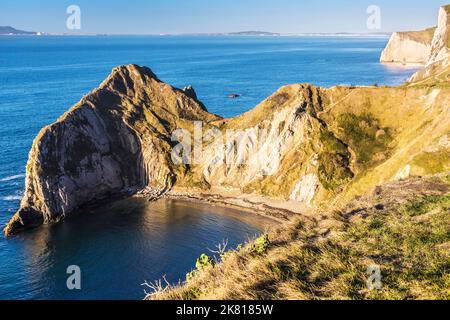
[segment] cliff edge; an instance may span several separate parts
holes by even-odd
[[[450,64],[450,5],[441,7],[439,11],[438,25],[434,34],[431,45],[431,51],[424,69],[418,71],[410,80],[410,82],[424,84],[422,83],[443,82],[449,82]]]

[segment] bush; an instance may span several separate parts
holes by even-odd
[[[188,281],[192,279],[196,272],[197,271],[201,271],[206,269],[215,265],[215,262],[213,258],[205,254],[201,254],[201,255],[196,261],[195,270],[192,271],[186,274],[186,281]]]
[[[268,234],[265,234],[254,240],[250,248],[250,250],[252,253],[263,254],[266,252],[269,247],[270,243]]]
[[[209,267],[214,266],[215,263],[213,259],[209,256],[205,254],[203,254],[197,259],[196,264],[196,269],[199,270],[203,270]]]

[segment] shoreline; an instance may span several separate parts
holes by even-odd
[[[270,219],[282,224],[297,216],[308,216],[314,211],[312,207],[303,206],[299,203],[294,201],[287,201],[280,199],[274,199],[257,195],[238,193],[238,190],[211,190],[211,192],[194,192],[177,188],[162,195],[160,198],[175,200],[180,200],[202,204],[209,204],[226,208],[240,210]]]

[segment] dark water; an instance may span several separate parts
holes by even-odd
[[[207,249],[213,249],[224,240],[228,240],[229,248],[233,248],[260,233],[269,224],[268,220],[238,211],[180,201],[162,200],[152,203],[139,199],[130,199],[111,204],[91,212],[85,212],[56,225],[44,227],[3,242],[0,248],[0,261],[10,261],[15,263],[2,264],[0,274],[0,299],[142,299],[144,295],[142,283],[146,280],[154,281],[165,275],[169,282],[176,283],[195,265],[195,260],[202,253],[212,254]],[[66,284],[68,265],[78,265],[81,271],[81,290],[68,290]]]
[[[143,36],[83,37],[0,37],[0,38],[0,225],[4,225],[18,208],[23,188],[26,159],[33,140],[42,127],[51,123],[84,95],[99,85],[116,65],[134,63],[149,66],[164,81],[178,87],[193,85],[199,97],[212,112],[228,117],[247,111],[285,84],[307,82],[323,86],[342,84],[368,85],[374,83],[393,85],[401,84],[414,72],[414,68],[392,68],[377,63],[388,38],[340,37],[147,37]],[[136,284],[145,279],[158,278],[161,274],[173,272],[175,267],[182,274],[191,267],[194,258],[203,248],[206,240],[216,241],[236,236],[236,242],[253,227],[235,221],[231,230],[219,229],[216,237],[212,237],[213,229],[198,243],[193,243],[199,230],[183,222],[173,225],[195,238],[177,237],[170,225],[184,216],[183,210],[193,213],[188,207],[174,215],[163,210],[158,215],[110,213],[111,217],[86,225],[82,218],[9,241],[0,236],[0,298],[72,297],[65,290],[59,292],[66,265],[73,259],[85,264],[85,289],[76,298],[89,293],[98,284],[111,287],[111,291],[123,297],[141,297]],[[169,238],[178,241],[177,245],[196,248],[187,254],[174,247],[168,252],[159,248],[164,242],[152,244],[154,234],[141,227],[140,222],[150,217],[162,219]],[[211,217],[219,227],[231,221],[214,211]],[[93,267],[94,279],[89,279],[89,260],[105,261],[100,268]],[[201,227],[210,227],[205,214],[199,221]],[[227,99],[228,93],[241,93],[240,99]],[[187,223],[200,215],[185,214]],[[152,255],[141,251],[140,245],[144,250],[159,254],[148,261]],[[101,293],[92,291],[92,297],[100,297]],[[114,282],[110,276],[121,274]],[[135,267],[148,272],[137,273]],[[120,260],[123,264],[114,264],[114,260]]]

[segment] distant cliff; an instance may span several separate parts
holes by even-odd
[[[386,47],[383,51],[380,60],[381,62],[390,63],[419,63],[428,66],[434,63],[448,59],[449,55],[450,41],[450,5],[440,7],[437,27],[427,29],[422,31],[404,32],[394,32],[391,37]]]
[[[390,63],[419,63],[425,65],[425,68],[419,71],[411,78],[411,82],[416,82],[423,81],[430,77],[445,73],[450,64],[450,5],[439,8],[438,24],[436,28],[431,28],[423,31],[413,32],[397,32],[392,35],[386,47],[383,51],[380,60],[381,62]]]
[[[448,82],[450,78],[448,75],[450,67],[450,5],[441,7],[439,11],[438,25],[434,34],[431,44],[430,54],[426,62],[425,68],[419,71],[409,80],[414,83],[422,83],[426,81],[440,79]]]
[[[387,46],[382,53],[381,58],[381,62],[392,63],[418,63],[425,64],[428,60],[431,53],[431,44],[436,28],[431,28],[423,31],[407,32],[394,32],[389,41]]]

